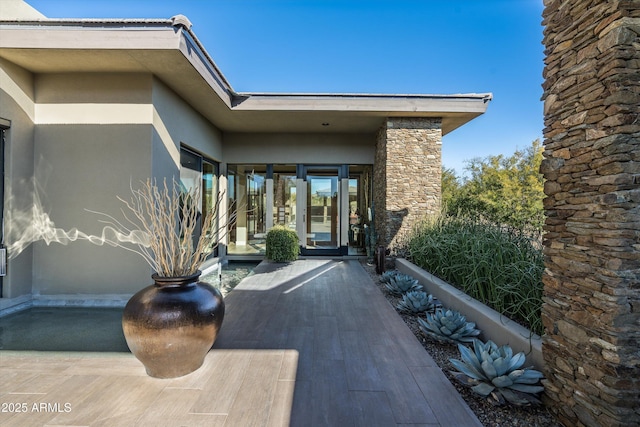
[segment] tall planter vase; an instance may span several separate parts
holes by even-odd
[[[127,344],[134,356],[142,362],[148,375],[157,378],[172,378],[189,374],[202,366],[206,355],[213,345],[223,320],[225,308],[222,296],[216,288],[198,280],[201,272],[187,277],[159,277],[156,273],[152,276],[154,284],[142,289],[129,300],[124,310],[122,322],[123,330]]]

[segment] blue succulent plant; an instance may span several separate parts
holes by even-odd
[[[389,283],[385,284],[388,291],[393,295],[400,296],[405,293],[412,291],[422,290],[424,288],[419,284],[418,280],[409,275],[403,274],[397,274],[389,279]]]
[[[402,295],[402,300],[397,304],[396,308],[402,312],[412,314],[419,314],[428,311],[433,311],[436,307],[437,303],[433,296],[423,291],[411,291]]]
[[[527,406],[541,403],[535,395],[543,391],[544,387],[538,384],[543,377],[542,373],[531,368],[521,368],[525,361],[525,354],[521,352],[514,355],[511,347],[507,345],[499,347],[491,341],[484,343],[477,339],[473,339],[473,350],[461,344],[458,345],[462,360],[454,359],[449,360],[459,371],[451,373],[461,382],[471,387],[474,392],[489,399],[492,404],[501,405],[507,402],[520,406]]]
[[[481,331],[477,329],[475,323],[466,321],[466,317],[454,310],[445,310],[441,308],[437,308],[433,314],[429,313],[426,315],[426,319],[419,318],[418,321],[420,330],[426,335],[441,342],[456,343],[471,343]]]
[[[401,274],[396,270],[391,270],[384,272],[380,277],[380,281],[383,283],[387,284],[390,282],[391,278],[393,278],[399,274]]]

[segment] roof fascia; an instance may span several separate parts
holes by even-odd
[[[297,94],[275,93],[238,93],[233,102],[233,109],[238,111],[257,110],[308,111],[348,111],[410,113],[484,113],[492,97],[492,93],[478,93],[443,95],[417,94],[327,94],[301,93]]]
[[[177,15],[169,19],[57,19],[29,20],[0,20],[0,31],[14,29],[38,31],[39,30],[60,29],[96,31],[96,30],[113,31],[121,30],[128,31],[140,31],[133,43],[130,39],[124,40],[113,39],[111,45],[98,47],[105,49],[112,49],[131,50],[152,48],[157,49],[161,48],[160,43],[165,43],[155,34],[148,39],[143,36],[145,30],[162,29],[170,29],[182,39],[177,43],[170,41],[164,46],[168,49],[179,49],[230,108],[233,100],[237,95],[215,62],[206,50],[191,28],[191,24],[187,18],[182,15]],[[5,31],[6,37],[0,37],[0,47],[10,48],[81,49],[98,48],[91,45],[91,40],[74,35],[72,44],[63,38],[53,37],[42,38],[38,37],[31,41],[20,35],[11,38]]]
[[[193,31],[190,21],[182,15],[177,15],[169,19],[56,19],[34,20],[0,20],[0,32],[17,29],[44,30],[57,27],[62,30],[111,31],[131,31],[127,37],[109,37],[109,42],[96,45],[98,39],[82,38],[75,34],[67,36],[62,33],[57,37],[38,37],[26,38],[19,34],[14,34],[10,37],[0,37],[0,47],[60,49],[116,49],[120,50],[157,49],[179,50],[231,111],[279,111],[302,112],[324,111],[345,112],[366,112],[381,115],[388,113],[395,116],[403,115],[424,116],[470,114],[474,117],[484,113],[492,97],[491,93],[440,95],[418,94],[365,94],[343,93],[236,93]],[[157,34],[144,34],[153,29],[172,29],[174,34],[160,39]],[[74,43],[69,43],[71,37]]]

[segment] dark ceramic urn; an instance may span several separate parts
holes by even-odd
[[[203,363],[206,355],[213,345],[223,320],[225,308],[222,296],[216,288],[206,283],[198,281],[201,271],[189,277],[160,277],[154,273],[152,277],[155,283],[136,293],[128,302],[124,310],[122,323],[127,345],[136,358],[142,362],[149,376],[160,378],[173,378],[188,374],[198,369]]]

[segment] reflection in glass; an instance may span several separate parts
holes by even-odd
[[[326,249],[338,247],[338,217],[339,213],[338,206],[338,178],[337,173],[333,176],[329,176],[307,175],[307,249],[318,248]]]
[[[371,197],[372,165],[348,165],[348,176],[343,166],[317,165],[310,166],[287,164],[230,164],[227,168],[227,185],[228,207],[237,210],[237,221],[229,230],[228,254],[232,256],[260,256],[265,254],[266,233],[273,225],[283,225],[300,233],[306,251],[327,254],[331,251],[342,250],[342,246],[348,245],[348,255],[363,255],[375,239],[369,214],[372,210]],[[349,193],[343,195],[344,199],[340,196],[342,190]],[[297,200],[300,195],[305,200]],[[348,233],[348,237],[340,233]]]
[[[273,177],[274,185],[273,225],[282,225],[291,229],[295,230],[296,226],[296,180],[295,165],[290,166],[280,165],[275,165]]]
[[[371,245],[371,222],[368,215],[371,209],[371,181],[372,169],[371,165],[349,165],[349,246],[348,251],[349,255],[362,255],[366,254],[367,247]]]
[[[218,196],[218,164],[205,158],[198,154],[182,147],[180,153],[181,162],[180,177],[181,189],[186,192],[192,191],[194,188],[198,188],[201,193],[201,199],[199,202],[199,211],[200,215],[197,228],[194,234],[194,244],[199,239],[201,227],[202,213],[207,212],[215,207]],[[217,247],[211,256],[218,256]],[[217,223],[214,229],[217,230]]]
[[[229,254],[238,254],[242,255],[261,254],[265,253],[266,221],[266,165],[228,165],[229,205],[238,209],[236,222],[231,228],[229,234],[230,238],[228,250]]]

